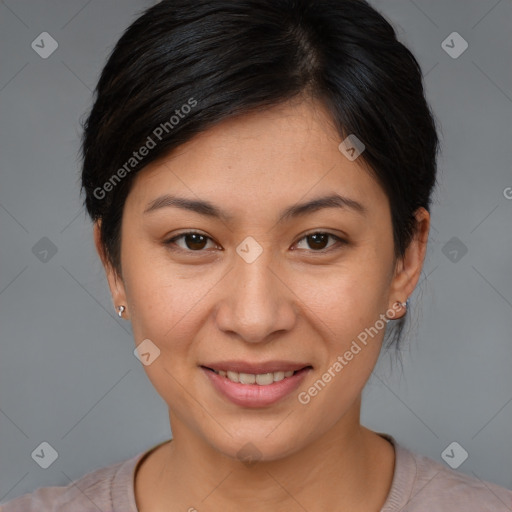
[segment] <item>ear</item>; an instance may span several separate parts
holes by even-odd
[[[97,220],[94,224],[93,230],[94,234],[94,240],[96,249],[101,260],[105,271],[113,302],[115,309],[122,304],[126,308],[123,314],[123,318],[128,318],[128,312],[125,288],[122,278],[114,268],[108,259],[103,244],[102,245],[100,236],[101,230],[101,220]]]
[[[397,301],[404,302],[411,295],[419,280],[425,257],[430,226],[430,216],[428,212],[425,208],[421,207],[415,211],[416,224],[415,231],[411,241],[405,252],[404,256],[397,261],[390,289],[390,307]]]

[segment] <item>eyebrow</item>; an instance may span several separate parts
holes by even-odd
[[[367,215],[367,208],[359,202],[353,199],[337,194],[331,194],[331,195],[320,197],[304,203],[295,204],[282,211],[278,219],[278,223],[326,208],[335,208],[348,209],[363,215]],[[222,210],[208,201],[200,200],[196,200],[165,194],[157,198],[149,203],[144,211],[145,214],[167,207],[174,207],[194,212],[201,215],[222,220],[228,223],[234,219],[234,216]]]

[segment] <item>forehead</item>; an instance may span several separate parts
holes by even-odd
[[[351,162],[338,148],[341,140],[328,113],[321,104],[308,102],[289,102],[272,108],[228,119],[199,134],[164,158],[150,164],[136,176],[127,203],[139,211],[146,209],[148,203],[165,193],[178,193],[182,196],[213,202],[234,215],[246,215],[269,208],[273,209],[311,198],[335,192],[370,206],[388,202],[385,195],[361,157]]]

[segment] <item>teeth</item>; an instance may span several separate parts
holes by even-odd
[[[245,384],[250,385],[248,384],[268,385],[282,380],[293,375],[295,371],[279,371],[261,374],[254,374],[233,372],[233,371],[214,370],[214,372],[223,377],[227,378],[233,382]]]
[[[239,373],[239,382],[243,384],[254,384],[256,381],[256,375],[252,374],[243,373]]]
[[[227,378],[232,381],[235,382],[239,382],[239,375],[237,372],[229,371],[227,373]]]
[[[265,385],[272,384],[274,381],[273,373],[267,373],[265,374],[259,374],[255,376],[255,382],[259,385]]]
[[[284,379],[285,375],[285,372],[281,371],[278,371],[273,373],[273,378],[274,382],[276,382]]]

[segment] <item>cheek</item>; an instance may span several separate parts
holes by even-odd
[[[123,274],[127,299],[130,310],[130,316],[136,344],[142,339],[149,338],[160,346],[162,334],[172,329],[173,324],[177,322],[180,314],[180,308],[185,307],[184,301],[179,298],[184,292],[176,287],[174,282],[169,282],[168,273],[163,272],[161,267],[148,251],[144,249],[144,245],[138,243],[129,236],[124,236],[123,241],[122,252]]]
[[[166,403],[171,404],[179,411],[190,408],[184,388],[190,377],[191,369],[195,364],[191,347],[193,340],[197,338],[197,331],[201,323],[198,315],[201,311],[202,300],[206,292],[212,285],[198,279],[191,280],[181,279],[167,267],[142,252],[132,251],[123,261],[123,266],[127,299],[131,313],[131,320],[135,346],[148,338],[156,346],[158,355],[150,364],[142,366],[154,388]]]
[[[303,412],[313,421],[321,415],[323,428],[333,425],[347,412],[354,401],[359,396],[374,368],[380,353],[382,341],[387,323],[380,319],[380,315],[385,312],[385,287],[378,288],[374,274],[354,272],[350,274],[337,273],[322,282],[316,281],[316,293],[305,281],[300,295],[307,306],[302,312],[316,328],[318,338],[318,346],[314,349],[317,355],[321,354],[315,377],[299,390],[297,399]]]
[[[373,258],[358,257],[346,262],[346,264],[333,267],[319,273],[297,273],[292,280],[292,287],[297,296],[304,305],[302,312],[316,325],[323,325],[326,332],[326,339],[330,339],[334,345],[345,344],[355,337],[364,329],[372,325],[387,308],[387,297],[389,285],[387,266],[383,262]]]
[[[194,326],[194,319],[205,292],[199,285],[197,281],[192,282],[178,279],[169,275],[169,272],[159,272],[156,266],[141,272],[127,273],[127,297],[132,313],[132,325],[136,341],[140,338],[150,338],[163,350],[169,350],[172,344],[173,350],[178,350],[185,340],[189,339]]]
[[[184,272],[180,265],[172,264],[165,253],[152,247],[146,247],[142,244],[136,246],[127,239],[126,249],[123,261],[123,272],[128,303],[131,311],[131,322],[136,344],[147,338],[157,345],[161,353],[160,363],[173,372],[184,372],[189,364],[194,365],[192,346],[206,320],[210,295],[223,284],[223,272],[214,272],[209,268],[198,265],[191,271]],[[228,274],[224,279],[230,279]]]
[[[312,277],[303,275],[297,282],[296,291],[304,305],[301,314],[305,316],[310,325],[314,325],[320,339],[315,351],[319,356],[318,379],[300,391],[306,392],[305,400],[316,401],[310,411],[322,409],[334,419],[345,410],[364,387],[378,359],[387,324],[381,317],[387,310],[388,277],[386,262],[375,257],[365,257],[360,253],[358,257],[332,270],[326,275]]]

